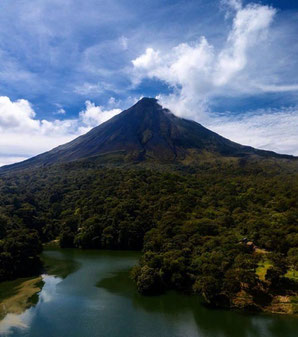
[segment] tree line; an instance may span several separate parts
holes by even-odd
[[[146,294],[158,293],[172,288],[201,294],[210,303],[229,303],[243,289],[256,298],[262,293],[263,298],[277,291],[295,291],[293,281],[283,277],[288,271],[297,269],[298,237],[297,223],[298,215],[297,199],[298,191],[298,178],[297,171],[264,162],[250,164],[216,163],[188,169],[151,169],[139,167],[99,167],[89,161],[57,165],[20,173],[7,175],[0,178],[0,281],[29,274],[41,267],[37,256],[41,251],[41,243],[59,238],[61,247],[143,250],[143,255],[132,273],[140,292]],[[261,281],[256,272],[260,258],[253,246],[267,251],[272,266],[267,270],[265,282]]]

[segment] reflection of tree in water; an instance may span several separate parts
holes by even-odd
[[[58,258],[54,255],[50,255],[51,251],[47,251],[49,252],[44,253],[41,258],[45,269],[45,272],[50,275],[54,275],[58,277],[65,278],[79,269],[80,265],[80,263],[74,259],[69,256],[69,251],[67,256],[63,256],[63,258]],[[55,251],[52,252],[55,253]]]
[[[34,278],[19,279],[12,281],[8,281],[0,283],[0,321],[4,319],[9,314],[20,315],[28,309],[34,306],[38,303],[40,297],[40,293],[45,284],[42,275]],[[55,250],[42,254],[42,258],[44,269],[47,274],[63,278],[65,278],[70,274],[79,269],[80,264],[70,257],[61,259],[55,256]]]
[[[281,336],[277,333],[284,331],[285,327],[289,328],[287,321],[289,317],[279,317],[275,316],[273,320],[271,315],[260,314],[260,315],[236,312],[225,310],[206,308],[201,302],[199,296],[194,296],[182,294],[172,291],[166,293],[158,296],[143,296],[137,293],[135,285],[129,276],[129,270],[123,270],[115,273],[112,273],[110,277],[104,278],[97,283],[97,287],[102,288],[111,293],[119,296],[123,296],[130,299],[132,303],[137,309],[141,309],[150,313],[161,313],[169,319],[175,321],[183,318],[183,313],[191,313],[197,326],[199,335],[206,337],[242,337]],[[293,330],[293,336],[295,335]]]

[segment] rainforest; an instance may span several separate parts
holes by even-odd
[[[155,169],[141,167],[102,167],[93,161],[86,160],[81,162],[62,164],[22,173],[7,175],[0,180],[1,233],[0,250],[0,277],[2,281],[38,273],[42,266],[38,257],[44,244],[55,240],[62,247],[142,251],[142,257],[130,272],[139,292],[146,295],[159,294],[171,289],[201,295],[206,303],[215,306],[262,311],[284,311],[288,313],[297,313],[297,302],[298,236],[297,227],[298,209],[297,205],[298,177],[294,163],[284,163],[282,168],[269,161],[261,163],[229,162],[206,163],[195,168]],[[289,299],[286,306],[278,305],[278,300],[283,295]]]

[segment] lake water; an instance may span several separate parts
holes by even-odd
[[[136,263],[139,254],[131,252],[85,251],[72,249],[44,251],[43,256],[53,275],[43,275],[43,287],[39,294],[32,301],[32,306],[20,314],[8,313],[0,322],[0,336],[26,337],[198,337],[298,337],[298,319],[294,317],[274,315],[254,315],[222,310],[212,310],[201,305],[198,297],[170,292],[162,296],[148,297],[141,296],[137,293],[133,283],[129,278],[129,269]]]

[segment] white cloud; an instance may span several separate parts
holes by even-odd
[[[97,106],[93,103],[88,100],[84,103],[86,104],[86,109],[80,112],[80,119],[84,125],[85,125],[90,128],[90,127],[94,127],[100,124],[101,124],[111,118],[120,113],[122,111],[119,109],[105,110],[104,111],[102,106]]]
[[[220,48],[209,43],[204,36],[198,41],[191,43],[182,43],[168,51],[163,51],[149,48],[141,55],[132,61],[134,71],[132,77],[132,82],[137,85],[143,78],[155,78],[163,81],[173,88],[173,93],[169,95],[159,95],[161,102],[177,114],[192,118],[204,117],[208,111],[208,103],[213,97],[224,96],[240,96],[246,94],[255,94],[267,92],[298,91],[298,84],[283,83],[275,73],[277,64],[276,60],[270,58],[275,49],[270,49],[270,28],[277,11],[269,6],[254,4],[249,4],[243,7],[241,1],[233,0],[224,1],[233,9],[234,17],[230,31],[227,35],[225,42]]]
[[[244,69],[248,61],[247,52],[248,48],[252,47],[261,42],[276,13],[276,10],[270,7],[252,4],[237,10],[237,12],[233,22],[233,27],[227,39],[227,43],[224,49],[219,53],[216,61],[215,72],[213,75],[213,81],[216,86],[226,85],[233,77],[236,74]]]
[[[231,28],[227,34],[225,42],[220,47],[214,46],[204,37],[194,43],[182,43],[171,49],[165,51],[149,48],[141,55],[132,61],[134,71],[132,81],[135,85],[145,78],[155,78],[165,82],[173,89],[171,94],[158,96],[161,103],[180,116],[193,119],[202,123],[228,138],[240,143],[284,153],[297,154],[298,134],[298,109],[282,109],[278,111],[271,110],[242,113],[240,117],[219,117],[210,111],[209,103],[213,98],[260,94],[270,92],[289,92],[298,91],[298,83],[293,82],[292,78],[288,84],[283,80],[286,76],[280,76],[287,59],[283,57],[273,57],[279,53],[279,40],[273,48],[274,39],[278,36],[280,40],[283,33],[275,34],[270,30],[277,11],[273,7],[256,4],[250,4],[243,6],[241,0],[221,0],[227,12],[227,19],[233,16]]]
[[[264,149],[286,154],[292,154],[298,156],[298,107],[292,107],[278,110],[274,109],[260,110],[247,113],[238,117],[233,116],[229,117],[215,117],[206,122],[206,126],[212,130],[231,140],[245,145],[249,145],[257,148]]]
[[[153,50],[155,49],[152,48],[147,48],[144,54],[143,54],[134,60],[132,61],[133,65],[137,68],[141,68],[141,69],[150,71],[153,67],[153,69],[160,64],[161,60],[159,56],[159,52]]]
[[[23,99],[13,102],[8,97],[0,96],[0,130],[1,134],[0,141],[0,166],[23,160],[27,158],[49,150],[57,146],[67,142],[80,135],[88,131],[93,127],[102,123],[121,111],[120,109],[105,110],[102,106],[97,106],[90,101],[86,101],[86,109],[80,112],[78,118],[74,119],[54,120],[53,121],[37,119],[35,112],[29,102]]]
[[[29,158],[28,157],[18,156],[7,156],[9,157],[2,156],[4,155],[0,153],[0,167],[6,165],[8,165],[12,163],[20,162],[25,160]]]
[[[65,109],[61,108],[57,110],[55,114],[62,114],[62,115],[66,114],[66,113]]]
[[[238,0],[221,0],[222,5],[225,6],[229,7],[231,9],[238,11],[242,8],[242,1]]]
[[[34,121],[35,114],[29,102],[25,100],[21,99],[15,102],[11,102],[8,97],[2,96],[0,99],[0,129],[11,128],[17,129],[21,128],[25,128],[36,129],[39,127],[39,123],[35,120]]]
[[[137,86],[144,78],[157,78],[172,87],[172,95],[159,95],[161,103],[178,115],[199,121],[227,137],[238,142],[281,152],[297,154],[297,109],[248,113],[236,119],[214,117],[209,110],[209,103],[214,97],[229,96],[238,97],[242,95],[269,92],[298,92],[297,74],[295,57],[297,53],[296,34],[290,31],[284,21],[274,30],[278,11],[269,6],[250,4],[244,6],[240,0],[221,0],[228,6],[229,16],[227,20],[232,18],[231,27],[224,40],[213,40],[202,37],[193,42],[181,43],[175,42],[175,48],[154,39],[155,46],[162,45],[164,49],[152,46],[148,43],[144,53],[133,60],[132,82]],[[107,109],[96,105],[90,101],[86,101],[86,105],[77,118],[60,120],[45,120],[37,118],[34,109],[27,100],[12,101],[3,95],[0,99],[0,164],[12,162],[26,158],[48,150],[60,144],[67,142],[120,112],[116,107],[132,105],[136,100],[133,96],[121,101],[110,98]],[[105,92],[118,90],[123,84],[113,83],[110,78],[119,79],[119,67],[114,68],[114,61],[118,60],[119,54],[130,57],[134,45],[137,50],[151,39],[144,39],[144,34],[149,33],[147,29],[140,32],[142,43],[130,42],[130,49],[124,53],[119,52],[128,49],[128,39],[124,36],[85,48],[77,66],[84,75],[83,80],[71,82],[76,94],[91,98]],[[32,88],[31,84],[40,88],[47,88],[46,81],[42,83],[31,73],[24,72],[11,61],[0,71],[0,78],[27,84],[25,88]],[[63,54],[56,58],[53,49],[52,60],[60,66],[65,60],[72,65],[72,58],[68,59]],[[26,57],[31,62],[36,50],[25,47],[33,52]],[[57,113],[64,114],[63,106],[57,106]],[[58,28],[60,34],[67,34],[67,30]],[[7,59],[7,55],[0,52],[0,59]],[[24,39],[19,39],[17,44],[12,40],[13,45],[19,45]],[[44,52],[47,48],[40,51],[41,56],[50,54]],[[86,25],[90,20],[90,16],[86,15]],[[39,40],[45,42],[44,34]],[[30,18],[35,13],[29,10]],[[130,41],[137,41],[130,35]],[[296,28],[292,21],[292,31]],[[127,90],[127,81],[123,82]],[[76,54],[76,46],[72,51]],[[84,76],[92,73],[92,77]],[[63,24],[68,21],[60,20]],[[40,28],[39,21],[36,27]]]

